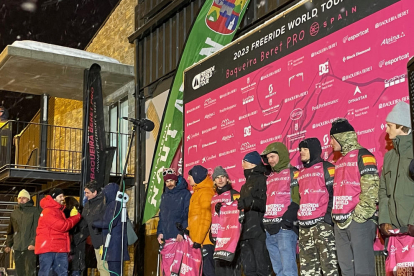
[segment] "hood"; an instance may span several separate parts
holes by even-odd
[[[63,210],[65,206],[60,204],[53,199],[50,195],[48,195],[40,201],[40,206],[42,209],[51,208],[55,209],[59,209]]]
[[[244,170],[244,175],[246,179],[246,183],[247,182],[249,177],[254,174],[260,175],[264,175],[266,171],[266,167],[262,164],[261,164],[251,169],[248,169]]]
[[[0,121],[7,121],[9,118],[9,114],[8,110],[4,108],[4,112],[3,113],[1,117],[0,115]]]
[[[283,143],[279,142],[275,142],[268,145],[262,153],[261,155],[264,162],[264,163],[268,164],[267,155],[267,154],[272,153],[277,153],[279,156],[279,161],[273,168],[272,166],[272,171],[279,172],[289,167],[290,160],[289,153],[287,148]]]
[[[23,209],[27,207],[33,207],[34,205],[34,203],[32,199],[29,200],[29,201],[23,204],[19,204],[18,207],[19,209]]]
[[[179,174],[176,187],[174,189],[170,190],[165,186],[165,187],[164,193],[171,194],[169,193],[173,194],[177,193],[185,189],[187,189],[188,185],[185,179],[180,175]]]
[[[408,154],[409,156],[407,157],[412,158],[413,158],[412,143],[413,141],[412,134],[407,134],[409,135],[399,135],[393,140],[392,140],[394,148],[397,152],[397,153],[401,155],[405,155]]]
[[[335,139],[341,146],[341,152],[343,156],[344,156],[349,153],[349,152],[357,149],[361,149],[362,147],[358,142],[357,135],[355,131],[349,131],[347,132],[339,133],[331,135],[335,138]]]
[[[115,201],[117,193],[119,190],[119,185],[115,183],[110,183],[106,185],[103,190],[104,196],[105,194],[106,202],[107,204],[113,201]]]
[[[203,181],[199,183],[194,186],[193,185],[193,190],[195,191],[206,188],[210,188],[214,190],[214,183],[209,174]]]
[[[307,168],[311,167],[317,163],[324,161],[321,157],[322,151],[321,145],[319,140],[316,138],[308,138],[300,142],[299,146],[299,150],[302,148],[309,148],[310,158],[307,162],[302,162],[304,163],[304,167]]]

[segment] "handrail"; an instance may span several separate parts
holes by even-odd
[[[36,148],[32,150],[30,154],[26,163],[26,165],[29,165],[29,163],[34,152],[36,151],[37,153],[38,149],[39,148]]]

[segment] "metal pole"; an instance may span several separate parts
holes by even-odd
[[[41,168],[45,168],[47,164],[47,142],[48,114],[48,100],[49,98],[47,94],[43,94],[41,98],[41,102],[40,131],[40,146],[39,165]]]

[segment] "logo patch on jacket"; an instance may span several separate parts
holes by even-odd
[[[363,162],[365,166],[370,166],[368,165],[377,166],[376,161],[375,157],[374,157],[370,155],[363,155],[362,158]]]

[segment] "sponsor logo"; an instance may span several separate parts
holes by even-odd
[[[215,104],[216,103],[216,99],[213,99],[209,98],[205,100],[204,103],[204,108],[209,107]]]
[[[389,18],[375,24],[375,27],[376,29],[386,25],[389,23],[390,23],[407,15],[408,15],[409,11],[407,10],[405,10],[393,16],[389,17]]]
[[[186,124],[187,126],[188,127],[197,123],[201,121],[200,119],[196,120],[195,120],[191,122]]]
[[[323,53],[336,47],[337,46],[337,42],[334,43],[319,50],[315,52],[312,52],[311,55],[312,58]]]
[[[371,47],[368,48],[362,51],[357,52],[352,55],[348,56],[344,56],[343,58],[343,62],[345,62],[354,58],[362,55],[371,51]]]
[[[262,140],[260,142],[261,146],[262,144],[266,144],[271,143],[271,142],[280,140],[282,137],[282,135],[277,135],[277,136]]]
[[[297,78],[301,79],[302,83],[304,80],[304,73],[302,72],[299,73],[290,77],[289,80],[289,87],[291,86],[291,82],[295,79],[299,79]]]
[[[219,98],[221,99],[230,95],[238,91],[237,90],[236,88],[234,89],[232,89],[232,90],[225,93],[221,95],[220,96]]]
[[[252,127],[250,126],[248,126],[244,128],[244,137],[246,137],[251,136],[252,132],[251,133]]]
[[[202,148],[203,148],[213,145],[217,143],[217,141],[212,141],[214,142],[210,142],[208,143],[202,144]]]
[[[303,114],[303,110],[300,108],[296,108],[298,109],[295,109],[291,112],[290,117],[293,120],[297,120],[301,118]]]
[[[289,60],[288,63],[288,71],[292,70],[293,68],[294,67],[295,67],[303,63],[304,61],[304,56],[303,56],[301,57],[300,57],[294,60]]]
[[[339,99],[337,99],[327,102],[325,102],[321,104],[315,105],[317,106],[312,106],[312,111],[318,110],[318,109],[322,108],[335,104],[339,102]]]
[[[195,149],[196,153],[198,150],[198,145],[195,145],[188,147],[188,155],[192,149]]]
[[[222,137],[222,141],[228,141],[233,138],[234,138],[234,135],[232,134],[228,135]]]
[[[319,65],[319,76],[321,76],[325,74],[328,74],[329,72],[329,61],[328,61],[324,63]]]
[[[357,93],[361,94],[361,91],[359,87],[357,86],[354,93],[354,97]]]
[[[356,39],[365,35],[369,33],[369,28],[368,28],[365,30],[361,31],[358,33],[351,36],[345,36],[343,39],[343,43],[344,43],[356,40]]]
[[[215,114],[215,112],[207,114],[206,114],[204,118],[207,119],[211,119]]]
[[[220,153],[219,152],[219,157],[225,156],[236,152],[236,149],[230,149],[232,150],[227,150],[227,151]]]
[[[329,135],[327,134],[325,134],[323,138],[323,141],[325,146],[329,144],[330,138],[329,140]]]
[[[252,96],[248,96],[248,97],[243,99],[243,105],[245,105],[254,101],[254,95],[250,95]]]
[[[399,56],[394,58],[387,61],[383,60],[379,62],[379,67],[382,68],[384,66],[389,66],[400,61],[402,61],[409,58],[409,53],[405,53],[407,54],[401,55]]]
[[[281,118],[277,119],[267,123],[263,123],[261,124],[261,128],[264,128],[279,122],[281,122]]]
[[[388,38],[386,38],[382,41],[381,46],[385,45],[389,45],[394,43],[398,41],[401,38],[405,37],[405,33],[403,32],[399,33],[401,34],[394,35]]]
[[[209,81],[213,74],[215,70],[215,66],[213,66],[198,74],[193,78],[192,83],[193,90],[196,90],[203,86],[204,86],[209,83]]]
[[[200,108],[202,106],[200,105],[197,106],[190,109],[186,110],[186,114],[188,114]]]
[[[384,81],[385,87],[386,88],[399,84],[405,82],[406,76],[406,74],[401,74],[403,75],[396,76],[390,79]]]
[[[366,99],[367,99],[367,95],[362,95],[358,97],[353,99],[348,100],[348,104],[349,104],[360,101]]]
[[[321,127],[326,125],[330,125],[331,123],[337,119],[339,118],[337,117],[333,118],[329,120],[326,120],[321,122],[312,124],[312,127],[313,129]]]
[[[204,163],[208,161],[212,160],[216,158],[216,155],[215,154],[210,156],[204,157],[202,159],[202,163]]]
[[[209,132],[217,129],[217,126],[214,126],[207,129],[203,130],[202,129],[202,134],[205,134]]]
[[[221,128],[223,129],[234,125],[235,124],[235,120],[231,120],[227,118],[228,119],[224,119],[221,123]]]
[[[362,75],[371,71],[372,71],[372,66],[370,67],[368,67],[353,73],[342,77],[342,81],[347,81],[345,80],[351,79],[360,75]]]
[[[384,103],[380,103],[379,105],[379,109],[386,108],[384,107],[389,107],[393,106],[397,103],[401,101],[403,101],[408,102],[409,100],[409,96],[407,96],[400,99],[397,99],[389,101]]]
[[[241,120],[257,114],[258,113],[257,109],[256,111],[250,112],[242,116],[239,116],[239,120]]]
[[[254,149],[255,149],[256,145],[257,144],[251,144],[248,142],[244,142],[246,143],[242,143],[240,149],[241,152],[250,151]]]
[[[233,33],[236,29],[238,22],[240,19],[240,14],[243,10],[245,5],[246,5],[246,1],[240,1],[236,7],[235,1],[214,0],[216,1],[213,1],[205,19],[207,26],[213,31],[220,34],[227,35]]]
[[[305,91],[301,93],[285,99],[284,102],[286,103],[297,99],[305,96],[308,95],[308,91]]]
[[[199,136],[199,132],[193,134],[191,134],[187,136],[187,141],[189,141],[194,138]]]
[[[409,250],[408,245],[406,245],[406,246],[402,248],[402,253],[403,253]]]
[[[335,80],[336,79],[331,79],[333,80],[330,80],[326,82],[320,82],[315,84],[316,93],[319,94],[320,92],[324,90],[332,87]]]
[[[238,105],[234,104],[233,105],[226,107],[222,109],[220,109],[220,113],[222,113],[230,110],[236,107]]]
[[[310,35],[312,36],[316,36],[319,32],[320,27],[318,22],[315,22],[311,25],[310,30]]]
[[[268,78],[280,72],[281,72],[281,68],[276,69],[275,71],[268,73],[265,75],[264,75],[259,79],[262,80],[266,79]]]

